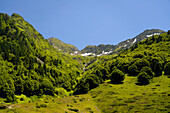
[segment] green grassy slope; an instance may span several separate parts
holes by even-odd
[[[89,93],[92,97],[94,102],[96,102],[101,112],[106,113],[114,113],[112,112],[125,113],[127,112],[132,113],[136,112],[149,113],[162,113],[170,112],[170,78],[167,78],[167,76],[163,76],[157,77],[154,78],[149,85],[141,86],[134,84],[137,83],[137,78],[135,77],[126,76],[126,77],[123,84],[116,84],[104,83],[100,85],[100,86],[96,88],[91,90]]]

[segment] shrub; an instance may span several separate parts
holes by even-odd
[[[58,96],[62,97],[67,96],[69,96],[69,93],[63,88],[55,88],[55,92]]]
[[[115,69],[111,74],[110,78],[112,83],[120,83],[124,80],[125,76],[125,75],[121,70],[117,69]]]
[[[136,65],[139,71],[144,67],[146,66],[150,67],[150,64],[147,60],[143,59],[138,59],[134,64]]]
[[[132,64],[134,65],[131,65],[128,69],[130,77],[131,76],[136,76],[140,73],[139,72],[136,65]]]
[[[84,77],[80,80],[76,86],[76,91],[75,89],[74,94],[83,94],[88,92],[89,90],[94,88],[98,86],[101,82],[98,76],[94,74],[88,74],[84,75],[86,77]]]
[[[165,65],[164,70],[164,74],[166,75],[170,75],[170,62],[169,62]]]
[[[138,75],[137,80],[138,78],[138,83],[142,85],[146,85],[149,84],[150,80],[150,76],[145,72],[140,72]]]
[[[89,74],[91,75],[88,75],[86,79],[86,83],[89,83],[89,88],[91,89],[96,87],[102,82],[100,81],[98,76],[93,74]]]
[[[162,68],[160,63],[156,63],[154,67],[155,76],[161,76],[162,74]]]
[[[155,75],[154,74],[151,68],[146,66],[142,68],[140,72],[146,72],[151,78]]]

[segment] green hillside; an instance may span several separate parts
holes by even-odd
[[[73,90],[76,83],[76,78],[80,75],[82,66],[75,60],[74,60],[72,56],[68,54],[64,54],[56,50],[48,41],[44,39],[42,35],[35,30],[32,25],[27,22],[18,14],[14,14],[11,16],[1,13],[0,16],[0,65],[1,69],[0,74],[0,96],[7,99],[6,101],[15,101],[15,94],[19,95],[24,94],[28,96],[35,95],[40,95],[44,94],[55,95],[57,94],[57,87],[61,87],[68,91]]]

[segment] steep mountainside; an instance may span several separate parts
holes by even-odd
[[[27,22],[19,15],[14,13],[10,16],[6,14],[0,13],[0,97],[6,98],[8,102],[9,101],[15,101],[15,94],[19,95],[24,93],[26,96],[37,95],[47,94],[48,95],[56,95],[57,88],[63,88],[63,90],[72,91],[76,82],[76,78],[80,75],[82,68],[79,62],[78,62],[70,55],[65,54],[58,51],[46,40],[44,38],[41,34],[34,29],[34,27]]]
[[[135,37],[131,39],[126,39],[128,40],[123,41],[116,45],[103,45],[103,44],[96,46],[90,45],[86,47],[82,50],[81,49],[81,53],[94,53],[98,55],[101,54],[101,55],[104,54],[102,55],[107,54],[112,54],[117,53],[121,50],[124,49],[129,48],[139,42],[154,35],[158,35],[165,32],[166,31],[164,31],[157,29],[152,29],[150,30],[146,30],[140,34]]]
[[[76,51],[76,54],[79,50],[74,46],[70,44],[67,44],[56,38],[52,37],[52,38],[47,39],[49,43],[53,46],[55,46],[53,47],[60,51],[66,53],[70,53],[74,54]]]

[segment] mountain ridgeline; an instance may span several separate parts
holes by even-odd
[[[27,22],[19,15],[14,13],[12,16],[2,13],[0,13],[0,97],[6,99],[6,102],[16,101],[16,95],[19,95],[23,94],[29,97],[29,96],[36,95],[40,96],[44,95],[49,95],[56,96],[60,94],[65,93],[64,95],[67,95],[87,93],[88,91],[109,80],[112,84],[122,84],[125,77],[125,75],[137,77],[136,85],[145,85],[149,84],[154,77],[165,75],[170,75],[170,31],[166,32],[157,29],[147,30],[132,39],[129,39],[116,45],[109,45],[89,46],[81,51],[81,53],[90,52],[97,54],[99,54],[103,51],[112,51],[111,55],[99,56],[100,57],[84,57],[80,55],[70,55],[70,53],[74,53],[79,50],[74,46],[66,44],[59,40],[55,38],[44,39],[44,38],[39,32],[35,30],[33,26]],[[112,55],[116,51],[117,56]],[[87,70],[84,68],[89,67]]]
[[[164,33],[166,32],[158,29],[149,29],[151,30],[146,30],[135,37],[131,39],[126,39],[128,40],[123,41],[116,45],[109,45],[111,44],[106,45],[102,44],[97,46],[93,45],[89,45],[85,47],[85,48],[81,50],[81,53],[93,53],[97,55],[101,54],[103,52],[109,52],[105,54],[112,54],[117,53],[123,49],[125,49],[129,48],[139,42],[150,37],[154,35],[159,35],[163,33]]]
[[[58,50],[64,53],[76,54],[80,54],[86,57],[85,53],[90,53],[87,56],[92,54],[95,55],[102,56],[100,55],[117,54],[119,53],[119,51],[130,48],[130,47],[143,40],[155,35],[159,35],[163,33],[165,33],[165,31],[157,29],[148,29],[150,30],[146,30],[135,37],[130,39],[128,39],[117,44],[118,45],[114,45],[106,44],[108,45],[101,44],[97,46],[93,45],[88,45],[83,49],[81,51],[79,50],[74,46],[70,44],[67,44],[58,39],[53,37],[48,39],[47,39],[51,45],[53,45],[56,50]]]

